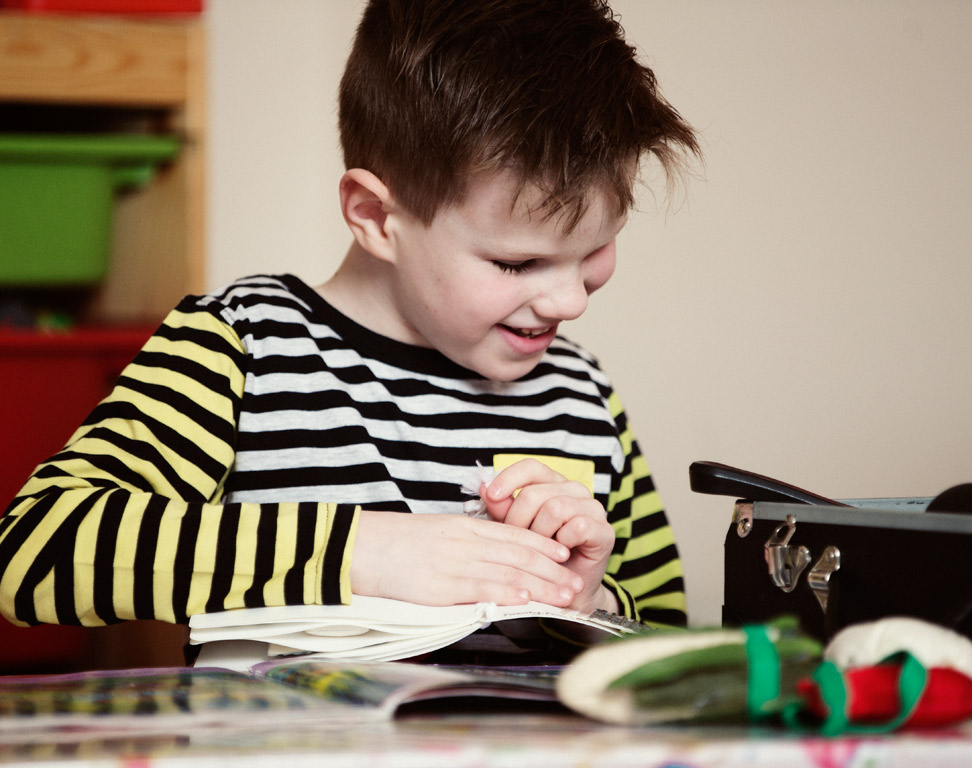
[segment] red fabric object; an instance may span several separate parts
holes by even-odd
[[[899,714],[901,706],[898,681],[900,667],[892,662],[877,665],[844,670],[843,676],[847,693],[847,716],[850,723],[871,724],[889,721]],[[962,673],[950,668],[933,668],[928,670],[927,685],[916,707],[906,722],[907,726],[918,727],[953,724],[972,717],[972,679]],[[818,687],[814,681],[805,678],[798,685],[798,691],[808,712],[822,718],[828,714]]]

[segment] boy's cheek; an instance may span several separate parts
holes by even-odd
[[[605,285],[613,275],[616,265],[616,250],[613,242],[610,247],[602,253],[594,254],[590,257],[592,261],[588,266],[588,273],[585,280],[585,287],[590,295]]]

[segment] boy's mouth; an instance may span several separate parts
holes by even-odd
[[[515,335],[525,338],[536,338],[548,334],[553,330],[553,326],[549,326],[537,329],[519,328],[505,325],[503,327]]]

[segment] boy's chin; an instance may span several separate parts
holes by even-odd
[[[535,359],[513,362],[497,362],[490,364],[473,365],[471,369],[485,378],[498,383],[512,382],[527,375],[536,367],[540,360],[539,356]]]
[[[504,344],[495,343],[496,339],[491,339],[493,344],[471,344],[467,346],[456,345],[451,349],[439,346],[439,351],[458,365],[479,375],[486,379],[499,383],[512,382],[525,376],[534,370],[544,357],[545,349],[533,355],[521,355],[511,354]]]

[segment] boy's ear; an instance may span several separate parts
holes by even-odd
[[[392,199],[389,189],[377,176],[367,170],[356,168],[345,172],[340,181],[339,190],[341,207],[344,218],[357,242],[365,251],[381,259],[388,261],[394,261],[394,253],[384,225],[392,204]]]

